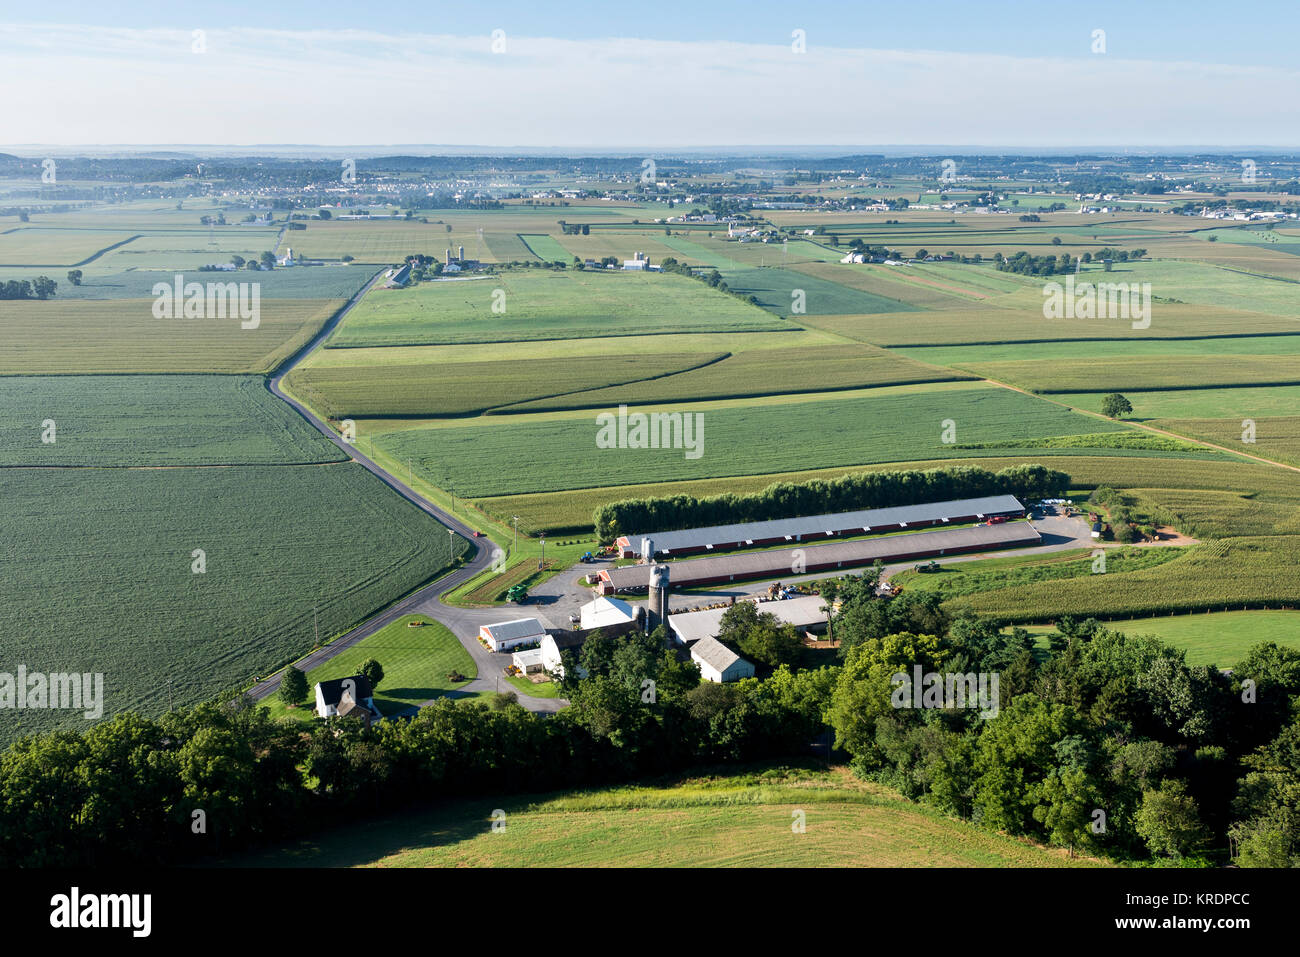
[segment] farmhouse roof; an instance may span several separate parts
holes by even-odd
[[[355,701],[361,701],[373,697],[373,689],[368,679],[362,674],[319,682],[317,686],[320,690],[325,706],[337,706],[342,699],[345,689],[345,682],[354,682],[350,687]]]

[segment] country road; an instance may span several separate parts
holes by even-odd
[[[347,441],[329,425],[281,388],[282,379],[325,341],[352,308],[384,275],[382,270],[374,275],[309,342],[281,364],[267,379],[268,391],[288,404],[355,461],[411,503],[463,538],[472,549],[472,557],[458,568],[425,585],[295,664],[305,672],[327,661],[406,614],[424,614],[442,623],[453,632],[474,660],[479,672],[478,677],[449,696],[459,698],[475,692],[500,690],[515,691],[521,705],[535,712],[555,712],[567,704],[563,699],[527,697],[499,679],[511,656],[487,651],[477,640],[479,626],[512,617],[509,610],[492,608],[482,609],[462,608],[444,604],[439,597],[490,566],[491,556],[486,539],[474,537],[473,530],[455,517],[434,506]],[[253,700],[265,699],[280,686],[280,672],[255,684],[248,693]]]

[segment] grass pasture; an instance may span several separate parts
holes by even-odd
[[[1114,622],[1110,627],[1131,635],[1153,635],[1165,643],[1184,650],[1189,665],[1231,667],[1254,646],[1263,642],[1274,642],[1285,647],[1300,650],[1300,612],[1293,610],[1259,610],[1171,615]],[[1052,629],[1040,628],[1030,630],[1047,632]]]
[[[468,800],[320,834],[278,850],[247,855],[230,863],[240,866],[517,867],[937,867],[1096,866],[1098,861],[1075,857],[966,824],[906,800],[882,786],[856,780],[843,767],[824,771],[779,768],[760,772],[730,771],[714,776],[505,801],[507,829],[495,834],[491,826],[492,801]],[[806,811],[806,833],[791,834],[792,811]]]

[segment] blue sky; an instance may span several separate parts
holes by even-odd
[[[1020,0],[982,5],[949,2],[893,3],[694,2],[425,4],[374,8],[353,2],[134,2],[123,5],[54,1],[0,12],[0,84],[35,93],[9,105],[0,135],[7,144],[168,143],[401,143],[615,147],[774,144],[957,144],[1027,146],[1296,145],[1300,137],[1300,70],[1294,48],[1300,3],[1260,0],[1241,5],[1153,0],[1075,4]],[[492,53],[491,31],[504,30],[504,51]],[[192,30],[204,30],[202,57],[192,49]],[[795,30],[803,31],[806,50],[791,47]],[[1105,52],[1095,51],[1095,30],[1104,30]]]

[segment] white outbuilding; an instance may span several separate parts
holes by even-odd
[[[637,609],[629,603],[620,599],[608,597],[600,597],[580,607],[580,628],[585,631],[624,625],[637,619]]]
[[[522,618],[499,623],[481,626],[479,635],[492,651],[501,652],[522,646],[539,644],[548,635],[545,627],[536,618]]]
[[[700,666],[702,679],[717,683],[734,681],[754,676],[755,670],[754,665],[741,657],[716,639],[711,637],[699,639],[691,648],[691,658]]]

